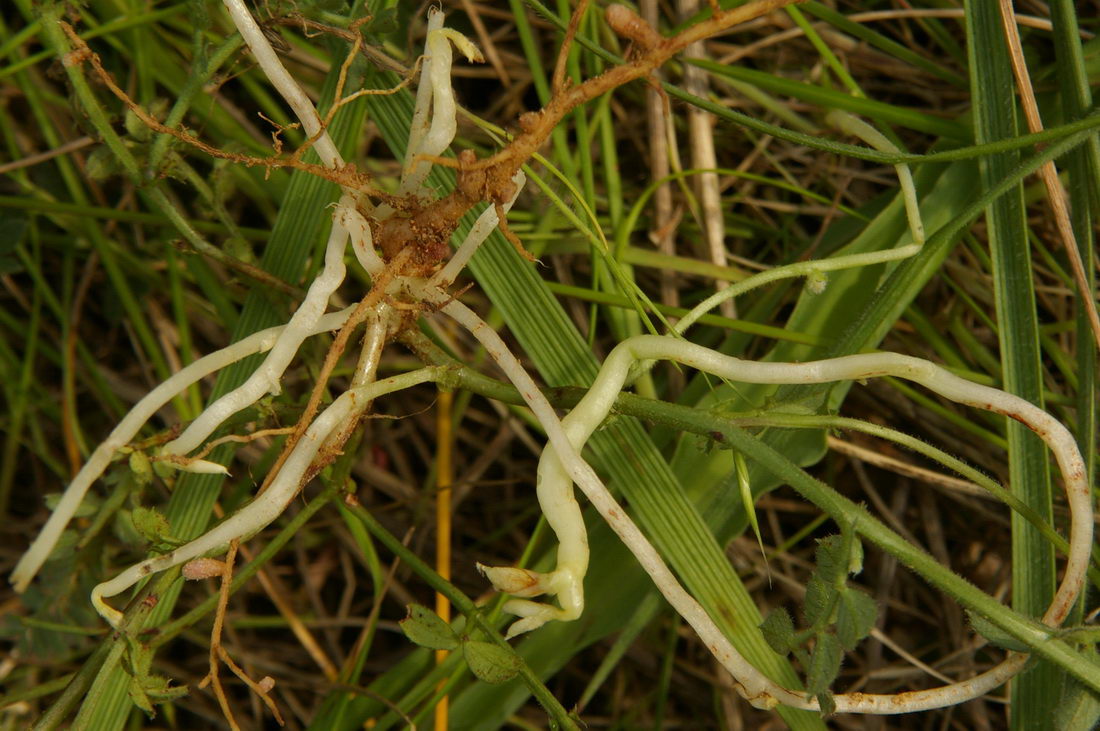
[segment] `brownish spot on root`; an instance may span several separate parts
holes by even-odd
[[[91,58],[92,52],[87,47],[72,51],[64,55],[62,59],[62,64],[67,67],[78,65]]]
[[[526,133],[531,133],[538,128],[541,116],[541,112],[526,112],[521,114],[518,120],[519,125],[522,131]]]

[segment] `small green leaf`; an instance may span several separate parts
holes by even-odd
[[[1090,731],[1098,727],[1100,719],[1100,695],[1082,684],[1074,678],[1068,678],[1060,701],[1057,706],[1054,716],[1053,728],[1069,731]],[[1091,655],[1096,656],[1092,651]]]
[[[825,582],[831,584],[836,583],[847,575],[848,560],[842,536],[834,535],[819,540],[815,555],[816,563],[816,574]]]
[[[466,661],[472,673],[481,680],[489,683],[498,684],[510,680],[518,674],[522,661],[514,652],[503,648],[491,643],[480,641],[465,641],[463,645],[463,653]]]
[[[836,592],[836,587],[830,582],[824,581],[816,571],[807,583],[803,606],[807,625],[814,626],[828,621],[828,615],[831,609]]]
[[[143,682],[143,688],[149,698],[158,703],[162,703],[180,698],[188,694],[189,690],[187,686],[173,686],[170,679],[164,676],[154,675],[148,675]]]
[[[986,639],[992,644],[1003,649],[1020,652],[1030,652],[1031,648],[1022,642],[1008,634],[985,618],[971,611],[966,611],[973,630]]]
[[[125,635],[127,650],[123,658],[124,666],[131,675],[143,680],[148,676],[148,672],[153,660],[153,652],[152,648],[131,635]],[[147,684],[142,686],[147,687]]]
[[[152,481],[153,475],[152,467],[149,459],[147,455],[140,451],[135,451],[130,454],[129,461],[129,465],[139,486],[143,486],[148,484]]]
[[[734,453],[734,463],[737,474],[739,489],[743,507],[754,533],[767,569],[767,558],[756,514],[749,476],[749,471],[744,456],[740,453]]]
[[[155,475],[163,480],[168,480],[176,475],[178,471],[175,465],[169,462],[161,460],[158,460],[151,463]]]
[[[126,544],[136,544],[141,542],[145,539],[135,530],[130,510],[124,508],[118,510],[115,514],[112,524],[112,528],[115,535],[121,541]]]
[[[853,650],[858,643],[868,635],[876,622],[878,610],[874,599],[863,592],[853,589],[846,589],[840,593],[836,625],[838,638],[842,646],[848,650]]]
[[[817,693],[816,697],[820,706],[820,712],[823,717],[831,715],[836,711],[836,705],[832,693],[827,692]]]
[[[137,115],[132,109],[128,109],[125,114],[124,119],[124,125],[127,132],[130,136],[136,140],[144,142],[148,141],[151,135],[150,129]]]
[[[154,545],[178,542],[171,534],[170,524],[165,516],[158,511],[148,508],[138,507],[133,509],[131,517],[134,527],[145,540]]]
[[[863,550],[860,542],[851,530],[842,535],[835,535],[819,540],[816,552],[816,571],[824,581],[841,586],[849,574],[858,574],[862,571],[863,557]]]
[[[152,701],[146,692],[140,679],[135,676],[131,676],[127,688],[128,695],[133,703],[151,718],[156,716]]]
[[[155,675],[140,676],[132,675],[127,686],[128,694],[134,704],[152,718],[156,716],[154,704],[166,702],[180,698],[190,692],[186,686],[170,686],[171,681],[167,677]]]
[[[155,716],[154,704],[163,703],[180,698],[188,693],[187,686],[172,686],[170,678],[150,673],[154,652],[152,648],[131,635],[124,635],[127,646],[120,660],[120,665],[129,678],[127,689],[128,694],[133,703],[142,710],[151,718]]]
[[[234,236],[222,242],[223,251],[230,256],[240,261],[248,263],[258,263],[253,249],[250,243],[242,238]]]
[[[85,164],[85,172],[88,177],[97,182],[101,182],[107,179],[121,174],[122,168],[114,154],[108,147],[102,145],[93,149]]]
[[[843,655],[839,639],[831,633],[819,633],[812,653],[807,673],[807,692],[815,695],[825,693],[831,686],[839,671]]]
[[[459,638],[452,628],[443,620],[431,610],[419,604],[410,604],[408,608],[408,616],[400,622],[401,629],[408,638],[417,645],[431,649],[442,650],[452,650],[457,648],[459,644]]]
[[[779,608],[769,613],[763,622],[759,627],[768,645],[780,655],[787,655],[797,643],[792,617],[784,608]]]

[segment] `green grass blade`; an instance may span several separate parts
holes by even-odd
[[[1092,297],[1096,289],[1096,233],[1092,224],[1092,214],[1100,200],[1100,136],[1090,136],[1083,150],[1084,154],[1067,155],[1062,161],[1067,173],[1072,216],[1072,223],[1088,284],[1088,292],[1078,293],[1078,297]],[[1051,5],[1058,73],[1062,94],[1064,117],[1075,120],[1085,115],[1093,104],[1074,5],[1068,0],[1054,0]],[[1097,389],[1097,351],[1084,345],[1092,337],[1083,305],[1079,303],[1076,312],[1078,394],[1077,399],[1077,439],[1094,485],[1097,455],[1098,394]]]
[[[1066,138],[1079,132],[1100,127],[1100,110],[1095,110],[1087,117],[1033,134],[1023,135],[987,143],[923,154],[884,153],[867,147],[837,142],[810,134],[789,130],[691,94],[676,85],[664,82],[660,86],[672,97],[706,110],[737,126],[825,152],[849,156],[857,159],[890,164],[951,161],[972,159],[1008,150],[1015,150]],[[592,53],[612,63],[621,63],[624,59],[582,36],[578,36],[577,41]],[[524,1],[554,23],[562,23],[538,0]],[[965,138],[971,138],[968,131]]]
[[[691,59],[687,61],[720,77],[729,78],[748,83],[771,92],[788,96],[828,109],[839,109],[887,124],[900,126],[934,135],[962,141],[970,141],[971,135],[965,125],[918,111],[851,95],[847,93],[785,78],[748,68],[721,64],[703,59]]]
[[[1096,235],[1093,216],[1100,193],[1095,182],[1100,178],[1100,139],[1093,135],[1088,141],[1081,155],[1068,156],[1062,162],[1066,171],[1073,228],[1087,283],[1086,292],[1077,291],[1078,301],[1075,308],[1077,350],[1075,371],[1079,379],[1076,397],[1077,420],[1076,436],[1092,486],[1096,484],[1098,418],[1097,350],[1089,345],[1093,336],[1082,298],[1092,298],[1096,288]],[[1055,0],[1051,6],[1055,43],[1057,76],[1060,84],[1063,117],[1075,120],[1085,114],[1092,104],[1092,96],[1083,56],[1075,9],[1068,0]],[[1076,682],[1068,682],[1059,701],[1056,724],[1061,728],[1076,730],[1094,727],[1100,714],[1100,694],[1093,693]],[[1081,601],[1069,618],[1070,622],[1082,622],[1086,605]],[[1092,657],[1096,657],[1096,644],[1086,649]]]
[[[986,218],[991,255],[1004,389],[1042,406],[1042,377],[1030,253],[1022,185],[1018,185],[990,205]],[[970,1],[966,4],[968,45],[973,95],[975,138],[978,143],[1016,136],[1015,96],[1007,45],[995,3]],[[1036,529],[1015,513],[1012,517],[1012,550],[1013,608],[1028,616],[1040,616],[1054,595],[1055,577],[1053,549]],[[1024,426],[1010,421],[1007,426],[1010,483],[1019,497],[1047,521],[1052,517],[1052,496],[1046,450],[1039,438]],[[1054,703],[1061,693],[1061,674],[1049,665],[1040,663],[1012,683],[1012,726],[1016,729],[1049,729]],[[1004,178],[1017,163],[1018,154],[1005,153],[980,160],[980,176],[985,188]]]
[[[875,31],[870,24],[854,22],[835,10],[815,0],[811,0],[800,6],[804,11],[829,23],[838,29],[863,41],[897,59],[922,69],[957,86],[965,87],[967,83],[966,79],[950,69],[913,51],[909,48]]]

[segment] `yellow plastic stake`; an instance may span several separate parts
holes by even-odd
[[[436,572],[448,582],[451,577],[451,490],[453,475],[452,453],[453,439],[452,429],[453,391],[440,389],[436,408],[437,422],[436,521]],[[435,708],[434,718],[436,731],[445,731],[448,727],[448,696],[443,696]],[[435,608],[438,615],[446,622],[450,622],[450,603],[442,593],[436,593]],[[447,650],[436,650],[436,664],[444,662],[448,654]]]

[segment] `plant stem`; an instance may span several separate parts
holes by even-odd
[[[472,624],[485,633],[491,642],[514,653],[511,646],[484,617],[474,602],[452,584],[443,578],[376,520],[372,514],[360,505],[348,505],[349,509],[375,537],[437,592],[447,597],[456,608],[463,613]],[[521,662],[519,674],[535,697],[562,728],[576,731],[578,727],[565,709],[525,662]]]

